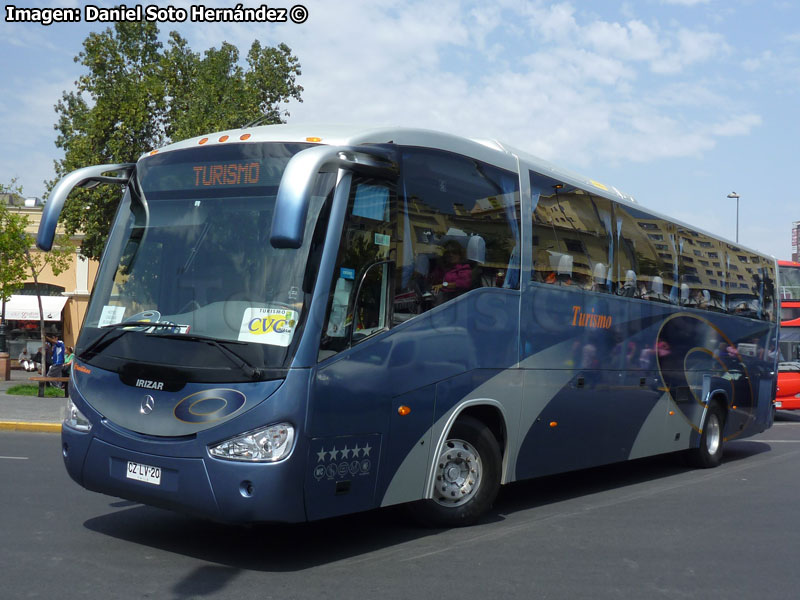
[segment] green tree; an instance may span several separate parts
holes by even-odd
[[[44,323],[41,299],[38,290],[38,277],[48,264],[56,276],[68,268],[75,248],[66,235],[58,236],[50,253],[29,253],[35,241],[32,235],[26,232],[29,222],[27,215],[10,211],[4,204],[0,204],[0,303],[2,303],[2,325],[5,326],[5,302],[9,300],[12,294],[21,288],[25,281],[29,270],[37,288],[40,317],[40,326],[42,346],[44,346]],[[0,194],[22,196],[22,188],[13,180],[10,185],[0,183]],[[5,335],[4,330],[0,334]]]
[[[21,287],[26,277],[26,264],[25,252],[27,245],[25,229],[27,225],[27,216],[10,211],[4,203],[0,203],[0,302],[7,302],[13,293]],[[14,180],[10,185],[0,184],[0,194],[21,195],[21,189]]]
[[[205,51],[202,56],[189,48],[187,41],[174,31],[170,33],[166,49],[158,38],[158,27],[153,23],[120,22],[102,32],[90,34],[83,43],[83,51],[74,59],[88,70],[76,81],[76,90],[64,93],[55,108],[58,116],[56,145],[65,151],[64,158],[55,163],[58,178],[77,168],[94,164],[134,162],[144,153],[166,143],[205,133],[241,126],[256,119],[263,123],[280,123],[289,114],[282,105],[293,99],[301,101],[302,88],[295,80],[301,74],[299,62],[288,46],[264,47],[256,40],[251,45],[244,68],[240,63],[238,49],[229,43]],[[100,186],[92,190],[75,190],[65,204],[62,218],[67,234],[83,232],[82,254],[99,259],[121,193],[118,187]]]

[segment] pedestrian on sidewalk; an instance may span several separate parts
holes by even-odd
[[[18,360],[20,367],[27,372],[31,372],[36,370],[36,366],[33,360],[30,356],[26,346],[19,355]]]
[[[56,336],[51,336],[46,339],[52,345],[51,364],[47,372],[47,377],[62,377],[66,350],[64,343]],[[51,383],[52,386],[61,388],[63,387],[60,382],[56,384]]]
[[[70,373],[74,358],[74,348],[71,346],[66,346],[66,353],[63,368],[63,376],[67,377],[70,376]]]
[[[35,353],[33,357],[33,361],[35,366],[35,370],[40,371],[42,370],[42,365],[44,362],[45,366],[44,373],[46,374],[50,366],[50,362],[51,346],[49,342],[46,342],[46,346],[42,347]]]

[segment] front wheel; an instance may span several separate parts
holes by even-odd
[[[499,491],[501,468],[501,454],[497,440],[489,428],[481,422],[470,417],[462,417],[454,424],[439,452],[434,470],[433,498],[411,504],[409,508],[415,518],[427,525],[449,527],[470,525],[489,510]]]
[[[691,466],[702,468],[710,468],[717,467],[721,462],[723,454],[723,431],[725,419],[724,412],[718,403],[712,403],[708,406],[700,440],[699,447],[690,449],[687,454],[688,461]]]

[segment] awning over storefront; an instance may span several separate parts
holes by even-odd
[[[6,321],[18,320],[36,321],[40,320],[37,296],[33,295],[12,295],[9,301],[6,302],[5,309]],[[41,298],[45,321],[61,321],[61,313],[69,297],[64,296],[42,296]]]

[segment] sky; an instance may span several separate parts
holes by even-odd
[[[178,30],[196,53],[229,41],[244,55],[255,38],[268,45],[287,43],[301,63],[302,103],[288,103],[288,122],[423,127],[470,137],[496,139],[635,196],[639,203],[733,241],[736,236],[736,202],[726,195],[739,193],[739,243],[782,259],[791,258],[791,222],[800,220],[800,195],[783,182],[795,179],[800,132],[800,3],[788,0],[487,1],[455,0],[300,0],[308,11],[305,22],[263,23],[158,23],[163,41],[171,30]],[[45,181],[54,178],[53,161],[63,156],[55,144],[55,104],[85,70],[73,60],[89,32],[107,29],[111,23],[88,23],[82,18],[80,23],[0,23],[0,76],[4,84],[0,100],[0,183],[16,178],[26,196],[45,196]],[[16,7],[79,7],[84,18],[86,3],[63,0],[39,2],[20,0]],[[188,9],[199,2],[151,0],[140,4]],[[274,0],[269,7],[292,9],[296,0]],[[205,2],[204,7],[236,6],[234,2]],[[98,6],[114,6],[114,2],[94,2]],[[246,6],[260,6],[264,2],[242,2]]]

